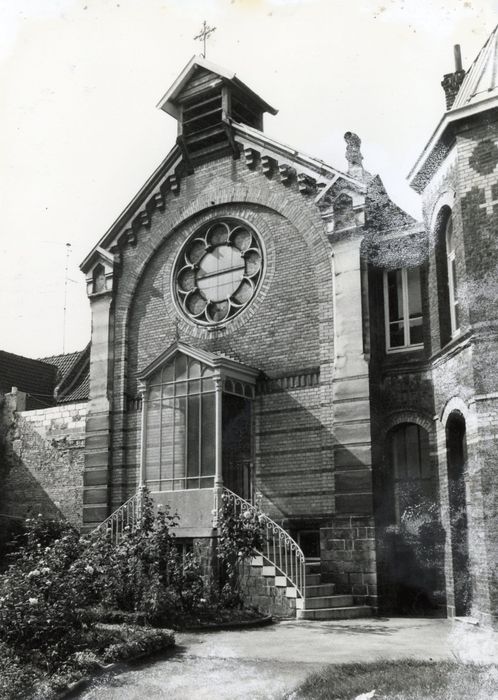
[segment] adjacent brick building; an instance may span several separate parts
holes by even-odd
[[[498,620],[497,429],[498,398],[496,292],[498,189],[498,87],[496,83],[497,30],[466,73],[460,66],[443,80],[447,110],[410,176],[411,185],[424,199],[424,223],[417,222],[391,202],[380,179],[364,169],[359,137],[346,132],[347,173],[271,140],[263,132],[263,114],[276,111],[231,73],[198,57],[189,63],[158,106],[178,121],[178,139],[170,153],[82,264],[93,314],[82,511],[84,529],[95,527],[146,483],[156,498],[181,514],[181,537],[209,544],[216,535],[216,502],[224,485],[249,500],[259,495],[264,510],[293,536],[336,590],[376,609],[475,616],[491,625]]]

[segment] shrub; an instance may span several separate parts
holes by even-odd
[[[88,560],[97,575],[93,583],[93,592],[101,605],[129,612],[143,612],[149,621],[157,621],[174,614],[180,608],[189,608],[198,596],[197,591],[198,584],[192,586],[190,590],[184,590],[184,586],[194,584],[194,562],[190,561],[186,566],[179,558],[174,537],[174,529],[178,523],[178,516],[170,514],[168,507],[160,508],[154,518],[153,501],[146,490],[143,499],[140,527],[133,531],[126,529],[118,544],[111,543],[104,533],[94,538],[89,549]]]
[[[223,494],[219,520],[219,534],[217,546],[217,556],[222,566],[221,577],[221,602],[228,607],[241,607],[243,603],[242,580],[242,564],[263,548],[264,540],[263,513],[257,508],[238,512],[230,498]]]
[[[31,666],[22,662],[20,658],[4,643],[0,641],[0,698],[7,698],[10,700],[23,700],[31,696],[32,685],[38,681],[40,677],[39,672]]]
[[[12,562],[0,580],[0,636],[22,659],[33,658],[41,667],[50,671],[55,668],[79,647],[81,634],[84,623],[78,611],[79,607],[86,605],[91,597],[93,570],[81,555],[84,548],[84,542],[70,525],[60,530],[62,537],[53,541],[51,546],[42,547],[41,542],[45,542],[46,529],[37,523],[28,525],[28,536],[26,542],[15,555]]]

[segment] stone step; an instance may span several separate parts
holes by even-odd
[[[321,584],[321,575],[319,574],[307,574],[306,577],[306,587],[317,585]]]
[[[334,595],[335,588],[335,584],[331,583],[324,583],[317,585],[307,585],[305,589],[305,597],[308,598],[319,596],[327,596]]]
[[[305,609],[297,610],[297,619],[310,620],[338,620],[343,619],[366,618],[372,616],[372,608],[369,606],[348,606],[346,607],[336,607],[316,609]]]
[[[314,562],[310,562],[306,561],[305,564],[306,575],[313,574],[320,574],[321,570],[321,565],[320,561]]]
[[[286,593],[285,594],[287,598],[297,598],[298,596],[298,594],[296,588],[292,586],[288,586],[286,589]]]
[[[288,579],[284,576],[276,574],[275,579],[275,586],[278,587],[286,587],[288,582]]]
[[[251,564],[253,566],[263,566],[263,557],[259,555],[252,557]]]
[[[264,565],[262,568],[262,575],[265,577],[275,577],[276,573],[276,569],[274,566],[268,565]]]
[[[337,607],[352,607],[354,604],[354,600],[352,595],[332,595],[330,596],[326,596],[306,597],[305,599],[303,608],[307,610],[312,609],[317,609]]]

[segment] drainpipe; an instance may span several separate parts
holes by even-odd
[[[221,503],[223,488],[222,465],[222,380],[221,376],[214,377],[215,387],[215,469],[214,492],[213,524],[213,528],[218,528],[218,513]]]

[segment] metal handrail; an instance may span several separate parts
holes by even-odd
[[[258,515],[259,519],[265,530],[263,551],[256,552],[269,561],[290,583],[301,597],[304,597],[306,576],[305,556],[298,544],[285,530],[265,514],[261,514],[253,505],[227,488],[223,487],[222,499],[231,501],[234,507],[235,512],[241,514],[247,511]]]
[[[124,503],[105,520],[96,527],[91,533],[94,534],[101,532],[105,532],[114,544],[118,544],[126,527],[132,532],[137,529],[141,521],[143,501],[143,489],[139,488],[135,494]]]

